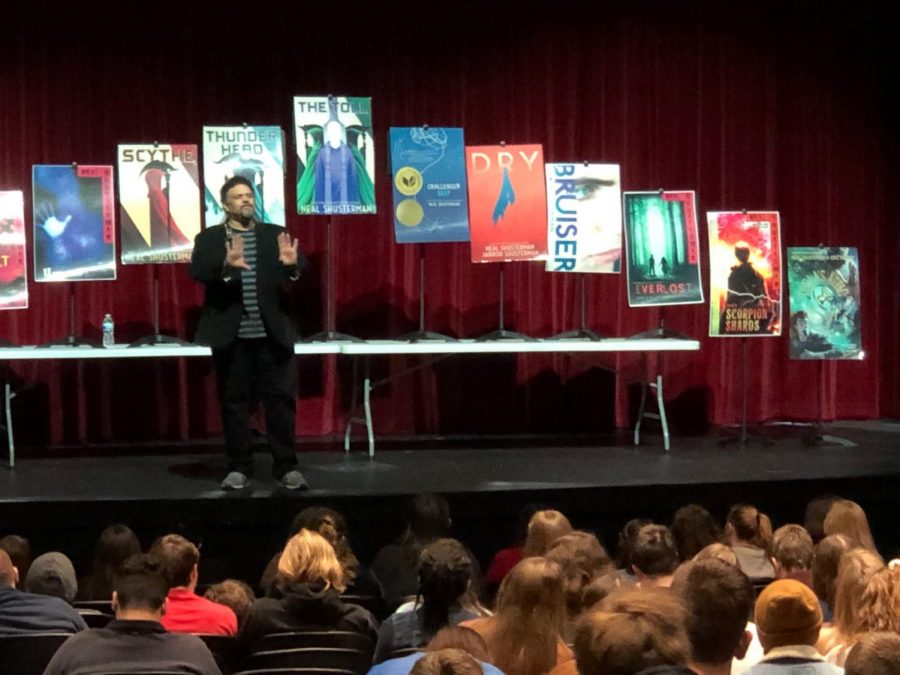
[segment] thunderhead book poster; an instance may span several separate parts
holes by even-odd
[[[860,275],[857,249],[850,247],[789,247],[787,251],[790,316],[789,322],[790,354],[791,359],[838,359],[857,360],[863,357],[860,333]]]
[[[541,144],[520,145],[470,146],[466,148],[467,173],[471,243],[471,261],[476,262],[502,262],[532,260],[545,260],[547,255],[547,209],[543,154]]]
[[[548,253],[546,270],[556,272],[619,273],[621,264],[622,208],[620,181],[620,168],[618,164],[555,163],[545,166],[548,210]]]
[[[652,306],[702,303],[704,299],[701,277],[701,266],[695,193],[691,191],[658,191],[625,192],[623,197],[627,282],[629,306]]]
[[[780,218],[777,212],[760,212],[729,211],[731,212],[707,212],[710,254],[710,336],[721,337],[777,336],[781,334],[782,270],[780,235]]]
[[[220,189],[228,179],[238,176],[246,178],[253,188],[255,205],[254,220],[285,226],[284,168],[284,134],[279,126],[203,126],[203,152],[205,219],[205,227],[221,224],[226,218],[220,202]]]
[[[33,170],[33,213],[35,282],[54,282],[100,280],[114,280],[116,276],[113,166],[71,165],[34,165]]]
[[[26,265],[26,241],[24,220],[23,191],[0,191],[0,310],[23,309],[28,308],[28,295]]]
[[[183,263],[190,260],[194,237],[198,234],[201,228],[199,157],[197,144],[122,144],[118,146],[118,175],[121,233],[121,260],[122,264]]]
[[[297,210],[298,214],[315,215],[344,214],[351,215],[376,213],[375,190],[375,151],[373,139],[371,97],[297,96],[293,99],[295,138],[298,165],[297,176]]]
[[[398,244],[469,241],[469,232],[464,137],[462,128],[420,127],[402,128],[394,127],[389,130],[389,140],[392,177],[395,239]]]

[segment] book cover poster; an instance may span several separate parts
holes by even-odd
[[[526,260],[545,260],[547,255],[547,218],[546,187],[542,145],[498,145],[494,146],[471,146],[466,148],[467,173],[471,243],[471,258],[473,262],[502,262]]]
[[[26,244],[23,197],[22,191],[0,191],[0,310],[23,309],[28,308],[28,296],[26,266]]]
[[[861,359],[863,355],[860,333],[860,281],[857,249],[848,247],[788,247],[787,252],[787,270],[790,312],[790,357],[794,359]]]
[[[469,241],[468,206],[463,128],[413,127],[412,128],[390,128],[389,136],[393,197],[395,237],[397,244]]]
[[[255,216],[256,221],[285,225],[284,168],[284,141],[282,129],[277,126],[203,126],[203,154],[205,218],[204,227],[220,224],[226,219],[220,200],[220,190],[225,181],[235,176],[241,176],[247,179],[253,187],[255,199]]]
[[[703,293],[695,193],[691,191],[644,191],[640,192],[625,192],[623,196],[623,208],[626,250],[626,268],[629,306],[653,306],[703,303]]]
[[[122,264],[173,263],[189,262],[194,238],[201,230],[198,149],[197,145],[121,144],[118,148],[118,178],[120,207],[121,259]]]
[[[374,185],[375,177],[375,156],[372,129],[371,97],[297,96],[294,100],[294,123],[298,165],[297,178],[297,213],[302,214],[374,214],[376,210]]]
[[[554,163],[546,165],[546,187],[548,207],[548,254],[546,270],[558,272],[619,273],[621,264],[622,208],[619,164]]]
[[[780,235],[780,220],[778,212],[732,212],[707,212],[710,254],[710,336],[777,336],[781,334],[782,270]]]
[[[55,282],[93,280],[112,280],[116,278],[113,166],[67,165],[34,165],[33,170],[33,209],[35,282]]]

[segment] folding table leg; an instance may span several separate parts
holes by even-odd
[[[11,468],[15,466],[15,451],[13,425],[11,410],[11,400],[16,395],[12,392],[10,383],[6,382],[4,386],[4,404],[9,454],[9,463]]]

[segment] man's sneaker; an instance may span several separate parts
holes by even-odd
[[[279,481],[282,487],[289,490],[304,490],[308,489],[308,485],[302,473],[298,470],[291,470],[286,472]]]
[[[246,475],[238,471],[230,471],[224,479],[221,484],[222,489],[229,490],[238,490],[246,488],[248,484],[248,479]]]

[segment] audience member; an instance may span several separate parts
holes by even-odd
[[[850,652],[846,661],[845,670],[845,675],[897,675],[900,671],[900,635],[889,632],[876,632],[863,635]]]
[[[742,571],[754,581],[771,580],[775,575],[775,571],[765,546],[767,537],[766,526],[769,518],[763,519],[763,515],[753,506],[745,504],[740,504],[731,508],[727,518],[725,535],[727,542],[732,548],[740,561]]]
[[[883,567],[871,577],[863,592],[860,602],[859,613],[859,619],[862,629],[867,632],[882,632],[886,631],[900,634],[900,567]]]
[[[25,590],[30,593],[45,595],[59,598],[70,604],[75,600],[78,588],[77,579],[73,564],[69,558],[60,552],[49,552],[39,556],[32,562],[25,580]]]
[[[619,589],[633,587],[635,583],[617,572],[606,574],[598,577],[589,582],[584,588],[582,592],[582,604],[585,610],[593,608],[604,599],[613,592]],[[574,631],[574,624],[570,624],[567,628]]]
[[[207,588],[204,594],[204,598],[230,608],[236,615],[239,629],[243,624],[250,607],[256,599],[253,590],[245,582],[235,579],[226,579]]]
[[[812,499],[807,505],[805,513],[804,526],[807,531],[816,545],[826,536],[824,530],[824,521],[833,503],[841,498],[831,495],[822,495]]]
[[[528,504],[520,511],[516,526],[514,540],[512,545],[497,552],[494,556],[485,574],[484,581],[485,592],[488,599],[492,599],[496,594],[497,589],[505,576],[517,563],[523,559],[523,549],[530,520],[533,515],[540,510],[546,510],[542,506],[535,504]]]
[[[10,534],[0,538],[0,550],[6,551],[10,558],[13,564],[18,570],[21,578],[27,577],[27,573],[31,563],[31,548],[29,540],[19,535]]]
[[[874,553],[878,554],[869,526],[865,511],[856,503],[849,500],[839,499],[832,504],[826,517],[823,528],[826,535],[843,534],[849,537],[859,545]]]
[[[195,545],[180,535],[170,534],[162,537],[153,544],[149,552],[162,562],[164,575],[170,587],[168,594],[166,611],[162,619],[163,627],[172,632],[195,633],[232,636],[236,635],[238,627],[235,612],[225,605],[213,602],[196,594],[196,589],[198,578],[199,551]]]
[[[111,597],[115,575],[119,566],[125,560],[134,555],[141,553],[141,547],[137,537],[128,526],[121,524],[115,524],[105,528],[101,534],[96,545],[91,575],[87,580],[80,585],[78,599],[83,600],[108,601]]]
[[[614,570],[611,559],[595,535],[588,532],[576,531],[556,539],[544,556],[549,560],[558,564],[562,572],[563,585],[567,614],[566,638],[570,635],[574,619],[587,607],[584,603],[584,590],[594,579],[613,574]]]
[[[0,635],[36,633],[41,632],[75,633],[87,627],[80,615],[65,601],[60,598],[20,591],[16,588],[20,579],[19,573],[5,550],[0,550]]]
[[[707,510],[699,505],[691,504],[678,509],[674,516],[671,531],[680,560],[685,561],[691,560],[694,556],[707,546],[717,543],[721,543],[723,535],[721,529]]]
[[[190,673],[196,675],[221,675],[210,651],[198,637],[167,632],[160,621],[165,610],[168,585],[163,575],[163,564],[149,555],[136,555],[123,562],[114,583],[112,598],[116,619],[103,628],[88,629],[67,640],[58,650],[44,671],[44,675],[89,675],[115,673],[144,673],[155,671]]]
[[[461,626],[447,626],[439,631],[422,651],[418,651],[399,658],[390,659],[374,666],[369,670],[369,675],[408,675],[413,665],[427,653],[444,649],[458,649],[470,655],[479,661],[485,675],[504,675],[491,662],[491,657],[487,646],[482,637],[472,629]]]
[[[667,587],[671,584],[672,576],[679,563],[678,555],[671,532],[664,525],[649,524],[639,530],[633,542],[631,554],[632,570],[641,587]]]
[[[631,558],[633,542],[639,531],[644,525],[652,524],[650,520],[645,518],[634,518],[627,522],[618,535],[617,548],[616,567],[619,573],[628,581],[636,581],[632,572],[632,562]]]
[[[464,651],[456,649],[444,649],[427,653],[417,661],[411,670],[409,675],[483,675],[483,669],[476,659]]]
[[[719,543],[715,543],[707,546],[696,554],[693,558],[693,562],[708,559],[718,559],[735,567],[740,570],[741,568],[740,561],[732,548],[727,545]]]
[[[546,552],[553,543],[562,536],[570,533],[574,530],[565,515],[558,511],[550,509],[536,512],[529,520],[525,542],[523,548],[523,557],[544,556]]]
[[[831,624],[834,604],[835,585],[840,559],[843,554],[855,547],[855,543],[845,535],[838,534],[824,537],[816,546],[811,569],[813,588],[823,607],[823,617],[826,624]]]
[[[779,528],[774,532],[771,550],[772,560],[776,578],[790,578],[800,581],[813,588],[811,567],[814,554],[814,545],[811,537],[801,525],[789,524]]]

